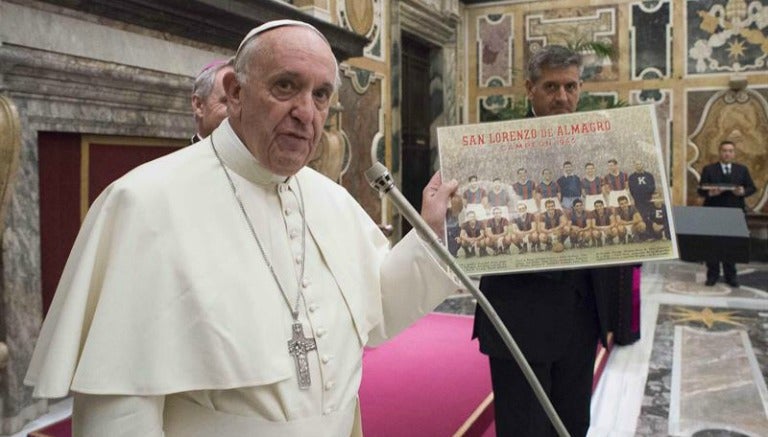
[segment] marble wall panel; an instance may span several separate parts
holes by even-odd
[[[687,58],[687,73],[693,75],[701,74],[741,72],[750,73],[764,73],[768,68],[766,61],[768,57],[768,5],[763,1],[731,0],[702,0],[686,2]]]
[[[352,84],[353,78],[345,74],[343,78],[344,83],[339,92],[339,101],[343,107],[341,128],[348,138],[351,146],[349,164],[347,171],[342,180],[342,184],[370,215],[375,222],[381,222],[381,202],[377,193],[372,190],[364,176],[364,171],[372,166],[372,155],[379,145],[379,139],[383,131],[381,111],[382,111],[383,82],[381,77],[374,76],[362,94],[357,92]]]
[[[667,180],[668,184],[673,185],[673,172],[674,166],[671,141],[672,135],[672,91],[668,89],[648,89],[644,90],[634,90],[630,91],[629,104],[633,105],[642,104],[654,104],[657,120],[657,126],[659,134],[659,141],[665,170],[667,171]]]
[[[617,12],[615,7],[584,7],[582,8],[565,8],[533,13],[525,15],[525,64],[531,55],[545,45],[554,44],[577,47],[585,42],[594,41],[609,44],[617,51],[619,47],[616,22]],[[584,52],[584,68],[583,79],[591,81],[612,81],[618,79],[618,65],[610,58],[598,59],[588,52]]]
[[[651,79],[668,78],[671,72],[671,39],[672,35],[671,10],[670,2],[665,0],[653,2],[640,2],[632,4],[630,8],[630,32],[631,44],[630,48],[631,54],[631,71],[632,79]]]
[[[484,122],[506,120],[513,118],[522,118],[525,114],[525,108],[524,97],[521,99],[513,95],[503,95],[499,94],[485,97],[479,97],[477,102],[478,108],[479,121]]]
[[[498,87],[511,85],[513,73],[514,19],[513,14],[491,14],[484,16],[477,17],[477,34],[476,39],[478,50],[478,87]]]
[[[341,26],[360,35],[367,37],[369,42],[364,49],[364,56],[380,61],[385,61],[385,28],[383,18],[383,5],[382,0],[338,0],[337,5],[338,21]]]

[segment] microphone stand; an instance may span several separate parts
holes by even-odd
[[[365,175],[370,185],[382,195],[387,196],[395,205],[404,217],[409,221],[436,256],[448,266],[477,301],[477,303],[487,315],[519,366],[537,398],[551,422],[560,437],[570,437],[570,436],[533,371],[513,338],[490,303],[456,262],[435,233],[397,188],[387,168],[382,164],[377,162],[372,167],[365,171]]]

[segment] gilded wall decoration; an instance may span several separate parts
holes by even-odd
[[[616,8],[565,8],[534,13],[526,15],[525,52],[526,63],[530,55],[546,45],[553,44],[576,46],[585,42],[592,41],[608,44],[615,48],[619,47],[617,33]],[[610,58],[599,58],[592,53],[584,50],[584,68],[583,79],[594,81],[610,81],[618,79],[618,65]]]
[[[384,46],[383,7],[382,0],[339,0],[337,4],[338,6],[338,18],[341,26],[369,39],[369,43],[364,49],[364,55],[369,58],[381,61],[385,60]]]
[[[645,1],[632,4],[630,8],[630,42],[631,65],[630,70],[633,80],[640,79],[652,79],[669,78],[671,66],[671,39],[672,35],[671,8],[669,1],[665,0],[652,3]]]
[[[689,150],[688,170],[698,182],[701,170],[704,166],[719,159],[718,149],[721,142],[725,140],[733,141],[736,148],[736,160],[747,165],[757,188],[757,193],[746,199],[747,209],[757,211],[768,212],[766,205],[768,198],[768,103],[763,95],[750,89],[720,91],[711,96],[704,109],[694,131],[688,138]],[[697,183],[688,185],[689,203],[695,202]]]
[[[477,33],[476,38],[479,56],[478,69],[478,87],[491,87],[510,86],[512,82],[513,70],[513,49],[514,33],[513,14],[491,14],[484,16],[477,17]]]
[[[364,176],[364,172],[373,164],[373,152],[380,142],[384,132],[383,115],[383,76],[379,74],[373,74],[374,80],[368,86],[365,93],[359,94],[350,83],[356,79],[345,73],[349,67],[342,64],[342,77],[343,85],[340,89],[338,99],[344,109],[340,117],[340,124],[339,129],[345,133],[347,142],[350,146],[348,150],[349,156],[344,158],[346,167],[341,183],[364,208],[376,222],[381,222],[381,212],[382,204],[377,193],[370,188]]]
[[[351,156],[351,146],[348,137],[341,127],[341,118],[344,108],[337,101],[331,106],[320,141],[308,165],[337,183],[341,183],[343,175],[345,174],[349,167]]]
[[[11,100],[0,94],[0,225],[3,227],[6,207],[10,200],[14,179],[19,166],[19,157],[21,145],[21,128],[18,113],[15,106]]]
[[[768,55],[768,6],[764,1],[728,0],[705,0],[701,1],[689,1],[686,6],[687,30],[687,74],[729,73],[734,72],[758,72],[767,70],[766,59]]]

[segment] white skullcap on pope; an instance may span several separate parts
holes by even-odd
[[[235,56],[237,58],[248,42],[255,38],[258,35],[279,27],[292,26],[297,26],[311,29],[319,35],[330,45],[324,35],[315,27],[305,22],[287,19],[282,19],[280,20],[275,20],[267,22],[251,30],[243,39],[239,46]]]

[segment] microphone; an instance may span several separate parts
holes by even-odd
[[[486,314],[501,337],[520,368],[555,429],[560,437],[569,437],[569,434],[519,347],[488,300],[479,290],[475,284],[460,267],[432,229],[399,190],[395,185],[393,179],[388,170],[383,164],[377,162],[372,167],[365,171],[365,176],[369,183],[380,195],[385,196],[393,203],[419,234],[436,256],[445,263],[477,301],[477,303]]]
[[[364,172],[365,176],[369,183],[380,195],[387,196],[411,225],[413,226],[422,238],[431,248],[436,249],[437,247],[444,248],[439,238],[431,227],[425,222],[421,216],[404,196],[397,188],[387,168],[382,164],[378,162]],[[432,246],[436,243],[436,247]]]

